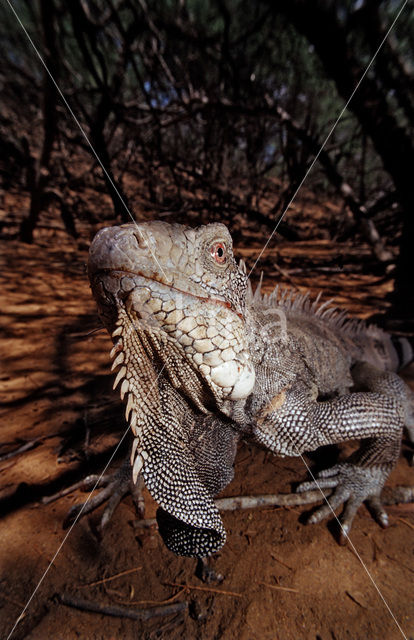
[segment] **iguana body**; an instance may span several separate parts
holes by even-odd
[[[192,229],[179,225],[153,222],[101,229],[90,248],[89,278],[102,318],[114,339],[113,357],[128,420],[135,437],[132,454],[134,480],[141,472],[148,489],[162,508],[159,520],[160,530],[169,548],[178,553],[202,557],[221,548],[226,535],[213,498],[232,478],[232,469],[238,438],[247,438],[280,455],[298,455],[324,445],[361,437],[363,444],[350,460],[324,473],[318,485],[335,489],[331,502],[334,509],[345,501],[344,531],[348,531],[358,506],[367,499],[383,526],[387,519],[379,499],[380,491],[398,457],[403,425],[413,427],[413,394],[394,372],[400,360],[388,334],[348,320],[342,315],[277,289],[272,296],[252,295],[244,269],[233,259],[231,238],[224,224],[214,224]],[[323,505],[312,518],[315,522],[328,514],[329,507]],[[412,354],[406,341],[400,342],[406,360]],[[350,393],[352,386],[362,391]]]

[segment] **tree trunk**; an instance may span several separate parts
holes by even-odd
[[[35,163],[30,186],[31,194],[30,210],[28,215],[22,222],[20,228],[20,237],[22,241],[30,243],[33,241],[33,233],[36,226],[43,206],[45,189],[49,179],[49,171],[52,151],[57,132],[57,92],[54,85],[50,79],[48,73],[44,69],[43,112],[43,137],[40,158]],[[55,11],[53,0],[40,0],[40,12],[45,49],[44,58],[46,64],[56,82],[58,82],[58,54],[56,42]]]
[[[413,183],[414,147],[408,134],[399,124],[391,112],[384,93],[374,79],[368,74],[363,80],[349,105],[349,109],[355,114],[364,131],[371,139],[376,150],[381,158],[385,169],[391,177],[398,193],[403,215],[403,229],[397,266],[390,316],[404,322],[407,329],[414,332],[414,288],[412,284],[412,274],[414,270],[414,194]],[[319,0],[281,0],[275,6],[287,16],[292,23],[313,45],[324,66],[327,73],[335,82],[339,93],[344,100],[348,100],[361,77],[365,68],[354,56],[354,49],[348,44],[346,31],[338,21],[335,12],[335,6]]]

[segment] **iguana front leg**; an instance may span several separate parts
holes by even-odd
[[[383,371],[365,362],[358,362],[352,369],[351,373],[357,390],[366,390],[379,393],[393,397],[401,404],[404,412],[404,422],[411,444],[414,445],[414,393],[408,385],[395,373],[391,371]]]
[[[404,423],[404,412],[398,399],[378,393],[353,393],[326,401],[318,401],[308,388],[297,386],[286,390],[271,398],[257,416],[253,433],[254,439],[276,454],[297,456],[324,445],[333,444],[355,439],[363,439],[362,447],[346,461],[318,474],[318,478],[299,486],[298,491],[303,493],[303,505],[315,500],[314,489],[332,489],[328,504],[324,504],[310,517],[310,522],[319,522],[345,502],[345,507],[342,516],[342,537],[346,537],[358,508],[365,500],[370,507],[374,516],[383,527],[387,525],[387,517],[380,500],[381,490],[398,458],[402,430]],[[308,494],[312,490],[312,499]],[[294,502],[298,504],[296,494]]]

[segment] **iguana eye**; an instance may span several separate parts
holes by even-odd
[[[216,242],[210,247],[210,251],[211,255],[217,264],[222,264],[226,262],[227,253],[225,244],[221,242]]]

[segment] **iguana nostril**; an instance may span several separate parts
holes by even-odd
[[[148,244],[146,239],[142,231],[137,227],[133,232],[133,236],[137,242],[138,248],[143,249],[144,249],[148,248]]]

